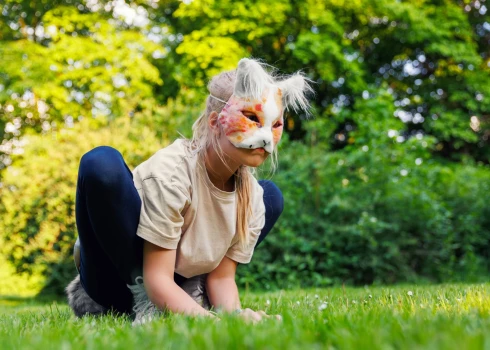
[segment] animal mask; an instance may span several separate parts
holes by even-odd
[[[283,128],[283,115],[284,109],[292,108],[296,111],[300,109],[308,110],[308,103],[304,93],[312,90],[303,76],[298,73],[287,79],[276,81],[263,68],[257,61],[250,59],[241,59],[238,65],[234,92],[218,116],[218,120],[230,142],[236,147],[250,149],[263,148],[270,154],[281,139]]]

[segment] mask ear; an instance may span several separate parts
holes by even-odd
[[[309,84],[310,80],[306,78],[300,73],[297,73],[284,80],[277,82],[277,86],[281,89],[283,96],[283,101],[285,108],[289,110],[292,109],[296,112],[303,110],[308,116],[310,105],[306,95],[315,92]]]
[[[263,90],[266,86],[272,83],[272,79],[259,62],[255,60],[244,58],[239,61],[234,89],[234,95],[240,98],[250,98],[261,99]]]

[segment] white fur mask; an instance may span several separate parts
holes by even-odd
[[[218,119],[231,143],[237,147],[249,149],[264,148],[268,153],[272,153],[273,149],[278,143],[282,135],[284,122],[283,117],[284,108],[291,107],[295,110],[301,109],[308,110],[308,103],[304,93],[312,90],[303,76],[298,74],[281,81],[275,81],[273,77],[267,73],[257,61],[249,59],[243,59],[239,62],[234,92],[219,115]]]

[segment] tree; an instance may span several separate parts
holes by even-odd
[[[311,78],[319,83],[316,87],[317,115],[330,119],[329,136],[332,145],[342,143],[346,145],[353,138],[345,137],[356,124],[351,121],[337,118],[339,109],[352,113],[355,101],[378,89],[388,89],[395,98],[395,115],[406,124],[398,131],[406,139],[420,133],[435,136],[438,140],[434,150],[439,155],[457,160],[463,155],[488,163],[490,158],[488,110],[490,110],[490,67],[488,51],[489,32],[483,24],[489,18],[480,2],[468,3],[449,1],[396,2],[392,1],[274,1],[266,3],[251,0],[239,2],[204,0],[181,4],[173,13],[173,25],[184,38],[176,50],[184,62],[194,62],[190,67],[191,75],[206,78],[211,64],[233,57],[237,51],[235,47],[245,48],[253,56],[261,57],[278,66],[283,72],[291,72],[304,67]],[[302,116],[294,116],[288,124],[288,130],[293,139],[303,139],[306,134]],[[219,52],[213,47],[215,38],[220,38]],[[214,51],[220,54],[220,59],[214,60]],[[181,82],[187,84],[188,78]]]
[[[153,101],[153,86],[162,84],[158,71],[150,62],[151,56],[157,52],[164,53],[164,49],[146,38],[142,33],[134,30],[121,30],[96,13],[81,13],[74,7],[61,6],[52,9],[44,13],[41,20],[44,30],[43,39],[24,38],[0,42],[0,55],[4,58],[0,67],[0,161],[0,169],[9,164],[10,160],[9,155],[16,152],[25,129],[32,129],[39,133],[70,126],[84,117],[103,118],[109,120],[122,116],[129,116],[143,109],[143,104]]]
[[[290,204],[277,234],[263,244],[268,248],[245,273],[241,281],[289,285],[305,274],[314,286],[345,280],[353,283],[390,282],[420,277],[436,280],[452,279],[458,273],[476,276],[478,271],[488,272],[488,213],[481,193],[488,193],[490,153],[490,51],[490,23],[485,0],[425,0],[413,2],[386,0],[256,1],[174,0],[118,2],[108,1],[46,1],[6,0],[0,6],[3,24],[0,28],[0,176],[0,212],[6,219],[0,226],[8,259],[20,271],[28,271],[35,263],[46,276],[54,275],[60,286],[75,233],[73,210],[74,179],[78,158],[88,149],[114,137],[114,144],[145,156],[159,148],[159,139],[172,140],[181,133],[189,137],[191,126],[202,108],[208,80],[219,71],[233,69],[242,56],[260,57],[286,74],[302,69],[314,83],[314,119],[292,113],[286,120],[286,132],[277,179]],[[64,155],[68,157],[69,173],[60,165]]]

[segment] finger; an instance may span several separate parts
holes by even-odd
[[[283,320],[281,315],[275,315],[275,318],[280,321],[282,321]]]
[[[262,316],[258,313],[254,311],[250,310],[251,311],[247,312],[247,317],[248,317],[253,320],[256,321],[260,321],[262,318]]]
[[[258,322],[262,320],[262,316],[260,315],[261,314],[255,313],[253,317],[253,319],[257,322]]]
[[[253,310],[249,309],[245,309],[247,310],[242,311],[242,314],[246,315],[248,317],[254,317],[252,316],[256,314]]]
[[[239,314],[241,318],[245,320],[247,322],[256,322],[256,313],[250,309],[245,309]]]
[[[268,315],[265,313],[266,312],[261,310],[256,312],[261,315],[263,317],[269,318],[271,316],[269,315]]]

